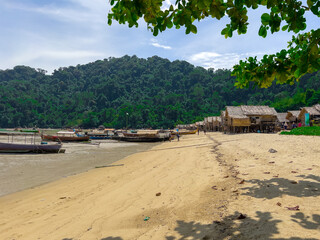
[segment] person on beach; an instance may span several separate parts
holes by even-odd
[[[294,122],[292,126],[292,129],[297,128],[297,126],[295,122]]]
[[[286,121],[284,124],[284,129],[287,130],[288,125]]]
[[[179,133],[175,134],[177,135],[178,142],[179,141],[180,135],[179,137]]]
[[[200,132],[200,131],[199,127],[198,129],[197,127],[198,136]]]

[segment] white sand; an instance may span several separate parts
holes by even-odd
[[[117,162],[111,167],[96,169],[32,189],[9,195],[0,198],[0,239],[97,239],[101,240],[140,239],[233,239],[320,239],[320,150],[318,149],[320,137],[302,137],[259,134],[226,135],[219,133],[184,136],[179,141],[166,142],[147,152],[135,154]],[[299,205],[299,211],[286,209]],[[276,153],[269,153],[270,148],[276,149]],[[241,213],[247,217],[243,219],[238,219]],[[150,217],[149,221],[144,221],[145,217]]]

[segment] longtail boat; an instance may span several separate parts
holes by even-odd
[[[61,131],[54,135],[48,135],[42,134],[41,136],[42,140],[60,142],[73,142],[78,141],[76,142],[83,141],[89,141],[90,137],[88,136],[78,134],[74,132],[65,131]]]
[[[7,143],[0,143],[0,153],[64,153],[66,149],[62,149],[62,144],[27,144]]]
[[[198,130],[198,129],[194,130],[179,130],[179,132],[173,131],[171,131],[172,136],[173,135],[177,135],[177,134],[181,135],[196,134]]]
[[[112,136],[112,139],[121,141],[136,142],[156,142],[165,141],[169,140],[171,136],[170,133],[131,133],[121,132],[123,133],[114,134],[116,135]]]

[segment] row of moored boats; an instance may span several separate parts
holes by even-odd
[[[60,131],[55,134],[44,134],[37,130],[15,131],[0,130],[0,135],[8,135],[8,143],[0,142],[0,152],[3,153],[63,153],[66,151],[62,147],[62,142],[88,142],[91,140],[98,140],[109,139],[121,141],[136,142],[154,142],[167,141],[173,139],[175,135],[194,134],[198,130],[180,130],[179,132],[171,130],[141,130],[133,131],[135,130],[128,131],[109,129],[105,129],[105,130],[85,132],[74,131]],[[13,136],[18,136],[25,136],[26,140],[28,136],[33,137],[33,142],[27,144],[27,140],[23,143],[15,143],[13,140]],[[37,144],[36,145],[35,136],[41,135],[41,143]]]

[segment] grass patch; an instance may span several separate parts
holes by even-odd
[[[316,136],[320,136],[320,127],[318,126],[314,126],[310,127],[301,127],[290,130],[292,131],[286,132],[281,132],[281,135],[305,135]]]

